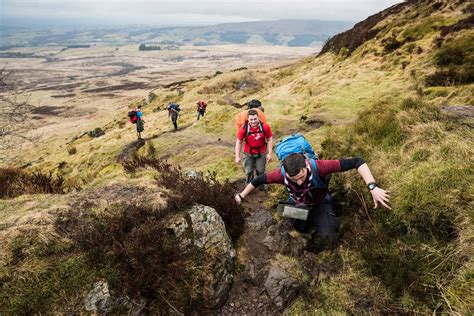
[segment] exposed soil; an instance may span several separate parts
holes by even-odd
[[[149,87],[149,84],[141,82],[128,82],[130,83],[125,83],[121,84],[95,88],[87,89],[83,89],[82,92],[89,93],[106,92],[113,91],[117,91],[141,89],[148,87]]]
[[[32,109],[32,113],[35,114],[46,116],[60,116],[66,109],[66,107],[54,106],[38,106],[40,107],[35,107]]]
[[[127,145],[117,157],[117,162],[122,163],[129,161],[136,152],[145,144],[145,140],[143,138],[142,140],[138,140]]]
[[[459,22],[453,25],[445,26],[444,25],[441,29],[441,36],[443,36],[465,29],[473,28],[474,26],[474,13],[471,12],[471,15],[468,17],[459,21]]]

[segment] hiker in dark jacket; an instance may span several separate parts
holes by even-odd
[[[168,117],[172,119],[171,120],[174,126],[175,132],[178,128],[177,121],[179,114],[180,109],[178,104],[172,103],[170,103],[167,108],[168,110]]]
[[[284,159],[282,167],[266,173],[257,177],[250,182],[243,191],[235,196],[236,202],[240,204],[255,188],[263,184],[269,184],[276,183],[285,185],[289,193],[291,203],[300,206],[304,207],[309,210],[307,220],[295,220],[292,225],[299,231],[306,234],[315,228],[318,235],[333,243],[337,240],[337,222],[332,207],[332,202],[330,194],[326,186],[318,187],[312,185],[315,176],[322,180],[333,173],[347,171],[356,168],[365,182],[372,196],[375,209],[380,204],[389,209],[389,192],[379,188],[367,164],[360,158],[352,158],[336,160],[316,160],[306,159],[304,155],[299,153],[293,153]]]

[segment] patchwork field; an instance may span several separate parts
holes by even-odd
[[[144,98],[152,90],[178,82],[191,80],[245,67],[256,67],[263,64],[277,66],[293,62],[299,58],[316,53],[320,48],[294,48],[279,46],[226,45],[201,47],[191,46],[166,46],[160,51],[139,51],[137,45],[121,46],[97,46],[87,48],[68,48],[61,46],[30,48],[17,48],[2,52],[0,62],[6,70],[11,71],[21,91],[21,97],[36,107],[27,126],[29,141],[19,144],[8,158],[20,163],[24,162],[21,154],[15,150],[24,150],[45,140],[60,140],[65,142],[76,134],[85,132],[110,120],[110,114],[122,108],[125,116],[128,107],[134,100]]]

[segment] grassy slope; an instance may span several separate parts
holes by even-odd
[[[216,171],[219,178],[238,179],[243,173],[233,164],[234,116],[239,110],[228,105],[226,100],[242,103],[252,98],[263,100],[267,117],[277,138],[292,132],[302,131],[325,158],[338,158],[342,156],[364,156],[380,184],[392,191],[393,213],[382,210],[366,212],[361,201],[362,196],[370,204],[362,182],[352,173],[336,176],[332,185],[338,196],[342,196],[340,205],[344,236],[340,245],[334,252],[321,252],[320,261],[334,267],[334,273],[321,276],[318,284],[309,288],[290,308],[289,313],[342,312],[355,313],[370,309],[377,311],[440,311],[465,313],[473,309],[472,285],[473,266],[472,159],[472,129],[447,119],[438,111],[441,105],[473,104],[473,84],[439,87],[425,87],[424,78],[434,72],[435,38],[439,37],[439,26],[451,24],[466,16],[459,7],[428,15],[426,5],[419,5],[379,23],[378,28],[386,28],[378,38],[366,42],[349,56],[328,54],[318,58],[306,58],[293,65],[276,69],[253,69],[227,73],[186,84],[183,88],[184,94],[172,89],[156,90],[157,99],[145,106],[146,129],[145,137],[155,135],[138,153],[163,157],[188,169]],[[77,148],[77,154],[69,155],[65,147],[50,143],[46,149],[53,158],[34,166],[44,170],[52,170],[92,188],[113,182],[125,182],[131,179],[114,160],[123,147],[134,139],[133,126],[124,122],[123,113],[117,113],[105,127],[106,135],[98,139],[84,137],[69,146]],[[180,102],[183,109],[180,124],[188,127],[176,133],[169,133],[171,126],[164,111],[153,111],[171,100]],[[53,280],[61,275],[61,267],[48,261],[42,262],[33,250],[29,263],[36,270],[32,277],[44,276],[44,271],[53,271],[50,276]],[[208,115],[195,124],[195,102],[199,99],[209,100]],[[394,37],[403,42],[409,36],[415,39],[390,52],[384,51],[384,38]],[[23,215],[13,211],[25,198],[1,202],[18,219]],[[39,209],[58,208],[60,204],[38,197]],[[472,35],[472,31],[465,30],[446,36],[445,41]],[[65,266],[79,271],[87,265],[80,257],[73,263]],[[5,268],[4,273],[25,275],[23,266]],[[132,180],[138,183],[150,181],[145,170]],[[2,258],[14,252],[16,242],[11,242]],[[312,119],[324,122],[322,128],[314,129]],[[92,275],[108,275],[109,271],[93,271]],[[60,170],[56,168],[60,161],[65,161],[67,166]],[[84,283],[72,281],[71,287],[81,287]]]

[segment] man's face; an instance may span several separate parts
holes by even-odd
[[[307,175],[307,168],[302,168],[299,173],[293,176],[288,176],[289,179],[293,182],[298,183],[296,184],[301,185],[305,182]]]
[[[258,126],[259,120],[258,115],[249,115],[248,118],[249,123],[251,127],[255,127]]]

